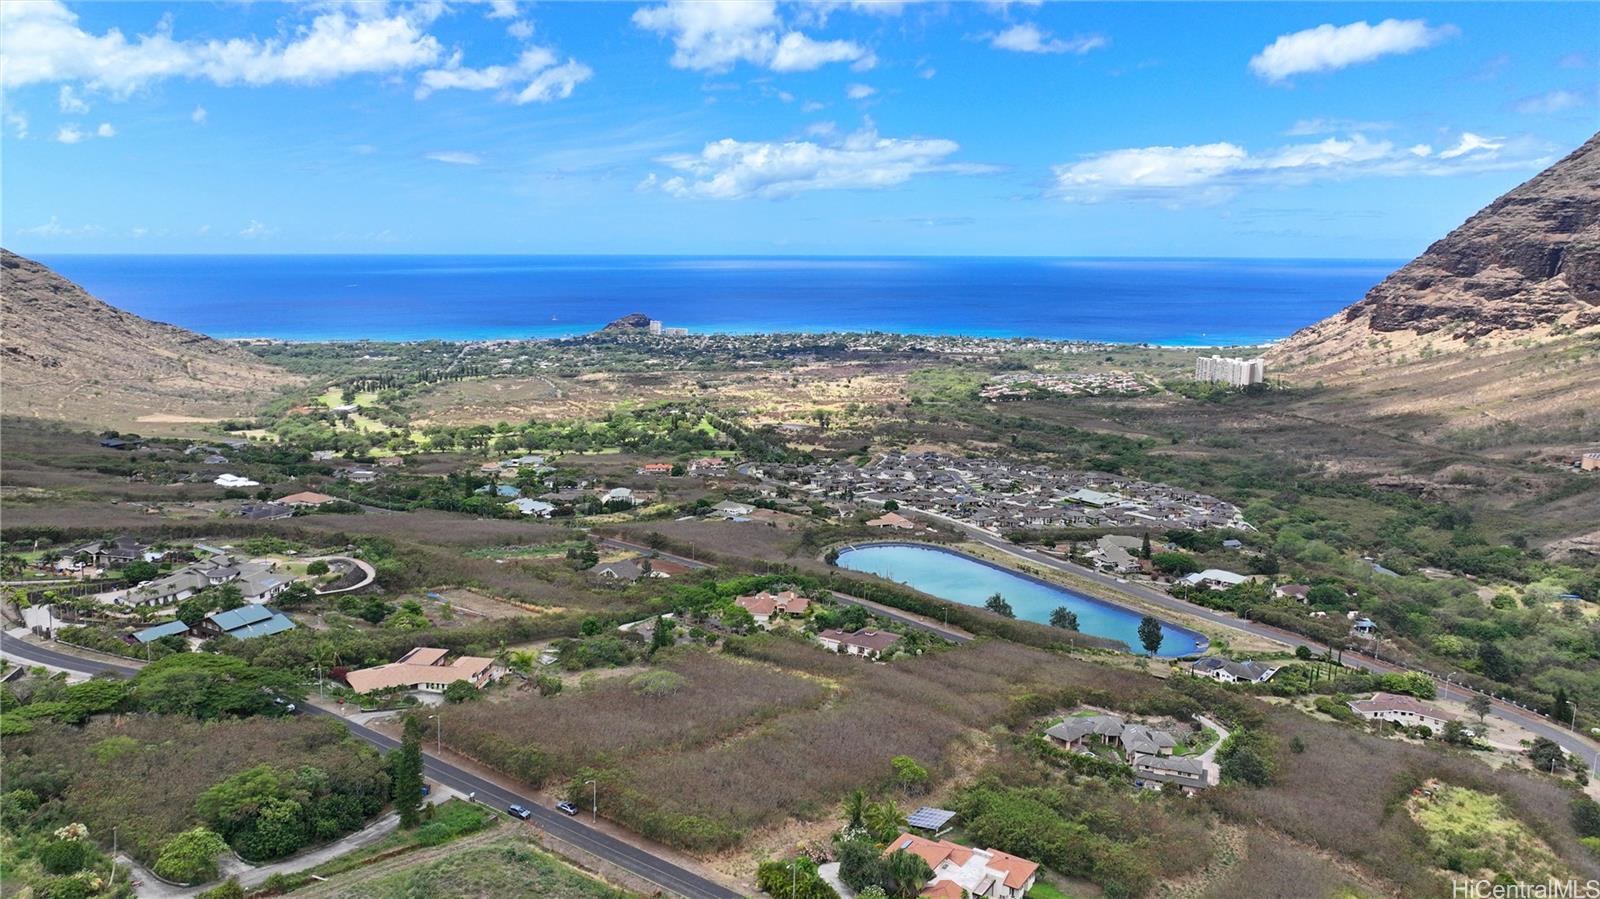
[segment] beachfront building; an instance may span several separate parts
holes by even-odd
[[[1245,387],[1264,382],[1264,360],[1260,358],[1249,359],[1227,358],[1216,355],[1197,358],[1194,377],[1196,381],[1225,383],[1237,387]]]

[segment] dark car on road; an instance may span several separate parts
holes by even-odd
[[[556,808],[569,816],[576,816],[580,811],[574,803],[565,801],[557,804]]]
[[[531,818],[531,811],[520,804],[512,804],[507,807],[508,812],[517,818],[525,820]]]

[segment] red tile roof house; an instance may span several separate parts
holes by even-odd
[[[314,507],[337,501],[336,497],[321,493],[309,491],[304,491],[279,498],[277,502],[286,505],[297,507]]]
[[[819,632],[816,636],[823,647],[832,651],[872,658],[877,658],[901,639],[898,634],[868,629],[862,629],[850,634],[837,629],[829,629]]]
[[[757,594],[737,597],[734,603],[750,612],[758,625],[764,629],[769,628],[773,614],[786,616],[791,615],[797,616],[806,614],[809,608],[809,600],[791,590],[775,594],[764,591]]]
[[[933,875],[921,895],[941,899],[960,897],[967,895],[984,899],[1022,899],[1035,884],[1039,864],[993,849],[976,849],[944,840],[931,840],[905,832],[890,843],[885,852],[906,851],[921,857],[933,871]]]
[[[673,468],[673,464],[661,462],[662,463],[646,463],[638,469],[638,474],[659,475],[670,475]]]
[[[879,517],[865,522],[866,526],[877,527],[889,527],[906,530],[916,528],[915,522],[893,511],[886,513]]]
[[[1455,715],[1409,696],[1378,692],[1369,699],[1349,701],[1348,705],[1358,715],[1365,719],[1392,722],[1408,727],[1419,725],[1426,726],[1435,733],[1442,732],[1446,723],[1456,720]]]
[[[449,663],[444,662],[447,651],[440,648],[418,647],[409,651],[396,662],[347,672],[346,681],[353,690],[359,693],[402,687],[441,694],[452,682],[465,679],[480,688],[495,678],[493,659],[480,657],[462,656]]]

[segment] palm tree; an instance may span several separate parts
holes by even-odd
[[[869,803],[868,797],[865,791],[861,789],[855,789],[846,795],[843,804],[843,811],[847,829],[857,828],[862,826]]]
[[[884,858],[881,869],[885,891],[892,896],[907,899],[918,896],[933,874],[926,861],[919,856],[903,850],[895,850]]]
[[[886,799],[881,802],[870,804],[864,811],[864,823],[871,832],[882,841],[889,841],[909,826],[907,821],[894,799]]]

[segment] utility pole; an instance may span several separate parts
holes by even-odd
[[[113,850],[111,854],[111,874],[109,884],[114,888],[117,868],[117,845],[118,829],[115,825],[113,828]]]
[[[442,756],[442,714],[429,715],[428,718],[436,721],[436,756]]]
[[[583,785],[590,785],[592,789],[591,822],[593,824],[597,823],[597,784],[596,780],[586,780]]]

